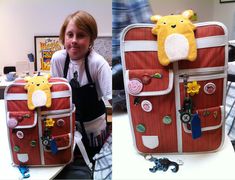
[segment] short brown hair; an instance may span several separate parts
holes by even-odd
[[[91,39],[91,44],[92,46],[94,41],[97,37],[98,32],[97,27],[97,25],[95,19],[88,13],[84,11],[78,11],[74,13],[69,15],[65,20],[61,28],[60,33],[60,37],[59,37],[63,45],[64,43],[65,37],[65,33],[67,26],[71,19],[72,20],[73,20],[75,24],[78,28],[83,30],[83,31],[87,32]]]

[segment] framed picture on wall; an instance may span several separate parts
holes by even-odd
[[[64,48],[62,44],[61,44],[59,40],[59,36],[34,36],[35,57],[35,71],[49,71],[50,69],[50,63],[53,53]]]
[[[235,2],[235,0],[220,0],[220,3],[226,3]]]

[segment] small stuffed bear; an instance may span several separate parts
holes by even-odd
[[[197,51],[196,42],[194,34],[195,27],[189,19],[193,16],[194,12],[191,10],[186,10],[180,15],[173,15],[165,16],[155,15],[151,17],[151,21],[157,24],[152,28],[152,34],[157,35],[158,47],[158,58],[161,65],[166,66],[171,62],[175,62],[175,61],[187,59],[187,60],[192,61],[196,60],[197,55]]]
[[[24,88],[28,91],[28,99],[27,104],[28,102],[28,107],[30,110],[34,110],[37,106],[38,107],[46,106],[48,109],[51,105],[51,91],[50,89],[52,85],[50,84],[49,84],[48,80],[50,76],[51,75],[46,75],[42,76],[27,77],[24,79],[28,82],[27,83]]]

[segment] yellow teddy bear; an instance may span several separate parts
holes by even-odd
[[[50,77],[50,75],[49,74],[42,76],[27,77],[24,79],[28,82],[27,83],[24,87],[28,92],[28,99],[27,104],[28,102],[28,107],[30,110],[34,110],[37,106],[38,107],[46,106],[48,109],[51,105],[51,91],[50,89],[52,85],[50,84],[49,84],[48,80]]]
[[[158,58],[161,65],[166,66],[171,62],[187,59],[187,60],[192,61],[196,60],[197,55],[197,51],[196,42],[194,34],[195,27],[189,19],[195,14],[192,10],[187,10],[182,13],[183,14],[177,15],[173,15],[165,16],[155,15],[151,17],[151,21],[157,24],[152,28],[152,34],[157,35],[158,47]]]

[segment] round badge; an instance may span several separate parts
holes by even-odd
[[[17,119],[20,123],[23,119],[23,117],[22,116],[18,116]]]
[[[14,128],[17,126],[18,122],[15,118],[9,118],[7,121],[7,125],[8,127],[13,129]]]
[[[16,134],[16,135],[19,139],[23,139],[24,135],[25,134],[21,131],[17,131]]]
[[[128,85],[129,93],[135,95],[140,93],[143,87],[143,86],[142,82],[138,79],[133,79],[129,80],[129,81]]]
[[[62,126],[66,123],[65,122],[63,119],[58,119],[60,120],[57,120],[56,124],[57,122],[57,126],[61,127]]]
[[[211,83],[207,83],[204,87],[204,92],[207,94],[213,94],[216,90],[216,85],[215,84],[210,82]]]
[[[142,76],[142,80],[141,78],[143,84],[145,85],[150,84],[151,80],[151,76],[147,74],[146,74]]]
[[[36,145],[36,141],[34,140],[33,139],[30,143],[31,148],[32,147],[35,147]]]
[[[13,148],[14,152],[19,152],[20,151],[20,147],[15,145]]]
[[[144,125],[143,124],[139,124],[136,126],[136,130],[141,133],[145,132],[146,129]]]
[[[163,119],[163,123],[166,124],[171,124],[172,120],[170,116],[164,116]]]
[[[142,109],[146,112],[150,112],[152,110],[152,106],[151,102],[147,100],[143,100],[141,103],[141,105]]]

